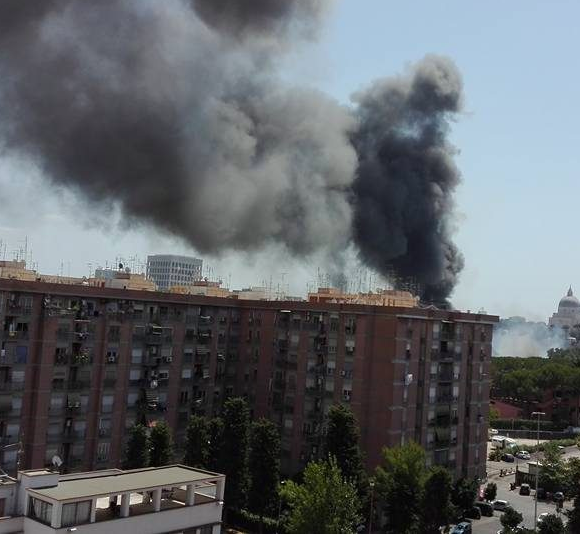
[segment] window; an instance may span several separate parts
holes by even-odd
[[[72,503],[63,504],[62,509],[61,526],[66,527],[90,522],[91,500]]]
[[[143,349],[141,348],[133,348],[132,351],[131,359],[131,363],[136,364],[140,364],[142,363]]]
[[[40,522],[50,525],[52,517],[52,504],[46,502],[35,498],[30,498],[28,516]]]
[[[204,526],[199,529],[200,534],[212,534],[213,530],[213,526]]]
[[[183,369],[181,375],[183,380],[184,379],[191,379],[192,375],[192,369]]]

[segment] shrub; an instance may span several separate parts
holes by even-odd
[[[230,526],[235,527],[253,532],[260,532],[260,519],[259,515],[250,512],[246,510],[236,510],[232,509],[228,511],[227,517],[227,521]],[[263,517],[263,528],[262,532],[265,534],[274,534],[277,532],[278,522],[275,518]]]

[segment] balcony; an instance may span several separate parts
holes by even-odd
[[[71,391],[83,391],[90,388],[90,380],[70,380],[67,384],[68,390]]]

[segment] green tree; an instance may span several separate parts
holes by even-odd
[[[220,471],[224,428],[224,423],[222,419],[218,417],[216,417],[209,420],[207,429],[209,441],[208,446],[208,469],[212,471]]]
[[[224,403],[223,416],[223,428],[220,459],[220,470],[226,475],[225,502],[228,508],[240,509],[245,508],[249,483],[248,456],[249,450],[249,429],[250,421],[248,405],[243,398],[230,398]]]
[[[500,418],[500,414],[499,410],[498,410],[492,406],[491,408],[490,406],[488,417],[490,426],[493,427],[495,422]]]
[[[155,467],[167,465],[173,461],[173,443],[170,429],[165,421],[157,421],[150,434],[150,466]]]
[[[561,534],[565,531],[563,522],[557,515],[551,514],[544,518],[539,526],[538,531],[539,534]]]
[[[351,409],[341,404],[335,404],[329,409],[326,442],[326,454],[335,458],[338,466],[346,479],[352,482],[359,491],[360,496],[366,496],[368,485],[368,481],[363,464],[363,457],[359,444],[360,434],[357,421]]]
[[[207,469],[209,464],[210,444],[208,422],[206,418],[196,415],[192,415],[189,420],[186,430],[186,434],[185,451],[183,461],[185,465],[196,468],[202,468]]]
[[[466,478],[462,478],[457,480],[453,487],[451,499],[453,503],[461,514],[473,507],[477,494],[477,482]]]
[[[477,496],[477,481],[465,478],[460,478],[454,485],[451,494],[451,501],[458,509],[460,513],[462,513],[472,508]]]
[[[489,502],[494,501],[497,495],[497,484],[493,482],[489,482],[486,486],[484,490],[484,499]]]
[[[573,504],[573,508],[567,512],[568,522],[567,526],[569,534],[580,534],[580,480],[578,483],[579,488],[574,499]]]
[[[288,480],[282,490],[283,499],[288,502],[290,509],[288,520],[287,531],[296,534],[350,534],[355,532],[362,519],[360,512],[360,503],[356,489],[353,484],[343,478],[342,474],[335,460],[331,458],[327,461],[312,462],[308,464],[304,472],[304,479],[302,485]]]
[[[124,469],[135,469],[148,467],[149,463],[149,443],[146,426],[141,425],[133,425],[129,431],[129,435],[125,455],[125,461],[123,465]]]
[[[423,500],[421,507],[421,534],[440,534],[440,526],[448,526],[452,518],[452,505],[450,500],[452,488],[452,479],[448,470],[439,466],[435,466],[430,470],[424,483]]]
[[[250,482],[248,497],[248,502],[250,510],[263,518],[268,512],[272,512],[278,503],[278,490],[280,470],[280,436],[279,431],[275,424],[265,419],[260,419],[252,424],[251,429],[249,462]]]
[[[523,515],[511,507],[506,507],[500,519],[501,524],[504,528],[504,531],[508,531],[513,530],[523,521]]]
[[[539,486],[550,492],[558,491],[562,490],[565,483],[565,470],[563,461],[559,450],[556,445],[555,445],[549,443],[545,446],[539,478]]]
[[[377,494],[383,501],[388,520],[388,531],[399,534],[406,534],[413,531],[417,526],[419,521],[423,490],[423,486],[426,474],[425,469],[425,454],[423,450],[418,444],[412,442],[403,446],[383,450],[383,464],[376,469]]]

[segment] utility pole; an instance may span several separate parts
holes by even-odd
[[[536,457],[536,466],[535,489],[534,516],[534,531],[538,530],[537,529],[537,511],[538,495],[539,473],[539,464],[538,457]],[[537,449],[539,449],[540,427],[540,422],[541,416],[546,414],[543,412],[532,412],[532,417],[537,415]]]

